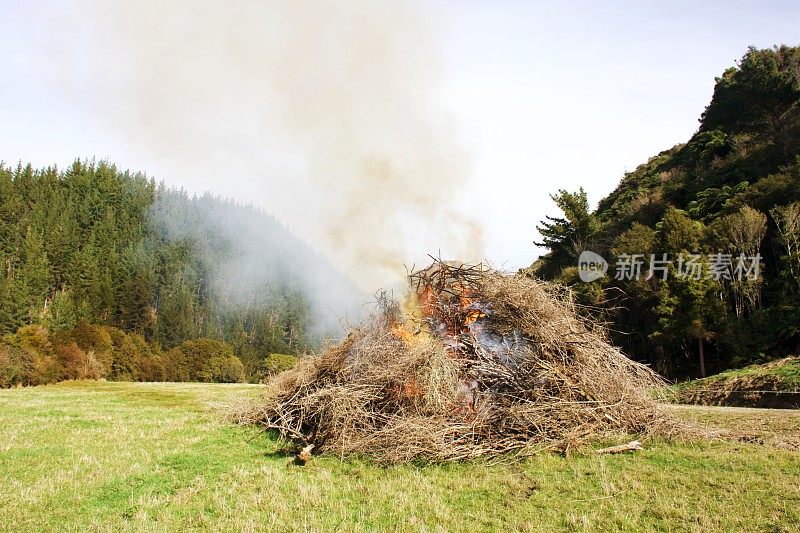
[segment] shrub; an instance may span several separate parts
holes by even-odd
[[[0,344],[0,388],[5,388],[24,383],[23,354],[19,348],[3,344]]]
[[[95,360],[96,364],[93,363],[94,371],[98,373],[98,378],[106,377],[111,373],[112,369],[113,358],[112,354],[114,349],[113,339],[108,327],[99,325],[90,324],[84,321],[80,321],[77,326],[70,331],[60,333],[56,335],[56,342],[69,345],[70,341],[75,343],[79,349],[86,353],[88,358],[91,353],[91,358]]]
[[[26,385],[38,385],[54,383],[61,379],[61,372],[60,365],[56,357],[50,354],[40,354],[34,351],[24,348],[23,353],[24,357],[23,361],[25,381],[21,384]]]
[[[297,364],[297,357],[293,355],[276,353],[271,353],[268,357],[264,359],[263,364],[264,373],[267,375],[273,375],[292,368]]]
[[[65,345],[60,345],[56,347],[56,355],[61,371],[60,379],[99,379],[104,376],[106,368],[103,363],[96,357],[93,351],[86,352],[79,347],[75,341]]]
[[[231,346],[223,342],[206,338],[186,341],[170,352],[179,351],[182,356],[175,357],[186,366],[187,381],[197,381],[210,382],[214,381],[214,376],[220,371],[214,366],[222,359],[235,356]]]
[[[20,328],[15,335],[11,336],[12,343],[21,348],[31,350],[39,354],[52,354],[52,344],[50,341],[49,331],[44,326],[38,325],[28,325]]]
[[[113,348],[111,360],[111,370],[110,375],[111,379],[121,381],[131,381],[139,379],[139,361],[143,355],[139,353],[139,348],[125,332],[117,328],[111,327],[105,328],[111,339]]]
[[[168,369],[165,360],[164,355],[160,353],[151,353],[139,360],[139,365],[138,381],[167,381],[174,380],[173,376],[168,373]]]
[[[118,328],[81,322],[71,330],[58,332],[51,336],[47,328],[39,325],[24,326],[14,334],[6,335],[0,345],[0,387],[47,384],[66,379],[101,379],[107,377],[115,380],[166,381],[243,382],[246,377],[245,367],[228,343],[206,338],[187,341],[164,353],[158,345],[151,345],[139,333],[128,334]]]
[[[141,334],[135,333],[130,333],[127,336],[133,349],[134,358],[130,365],[133,378],[142,381],[164,381],[163,368],[163,364],[158,357],[154,357],[154,353],[158,350],[150,346]],[[151,364],[151,369],[156,368],[155,379],[147,379],[142,376],[142,368],[148,365],[149,361]],[[154,368],[151,363],[157,363]]]
[[[162,359],[163,363],[165,378],[166,381],[192,381],[191,365],[186,353],[180,347],[176,347],[164,352]]]
[[[212,381],[219,383],[240,383],[245,381],[245,369],[243,364],[239,358],[235,356],[228,356],[224,357],[218,357],[212,358],[212,366],[214,370],[212,376]]]
[[[10,345],[18,350],[19,358],[22,369],[22,378],[20,384],[25,385],[37,385],[57,382],[60,378],[60,366],[53,352],[53,348],[47,328],[39,325],[28,325],[19,329],[16,334],[5,336]]]

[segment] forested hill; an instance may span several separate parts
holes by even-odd
[[[591,211],[585,193],[560,191],[552,196],[564,214],[548,218],[539,225],[542,243],[552,251],[533,264],[528,273],[570,284],[583,302],[600,307],[611,322],[614,339],[631,357],[654,364],[663,373],[675,377],[695,375],[767,360],[800,351],[800,106],[800,48],[783,46],[768,50],[749,49],[739,63],[725,71],[716,81],[713,97],[700,118],[700,126],[689,141],[662,152],[623,177],[619,186]],[[593,250],[609,260],[607,275],[588,284],[579,280],[578,256],[582,250]],[[621,280],[615,266],[621,254],[643,254],[642,278]],[[753,256],[761,254],[759,279],[739,279],[734,275],[740,255]],[[684,266],[677,261],[681,255],[698,254],[703,265],[701,279],[678,275]],[[669,277],[663,281],[661,272],[647,280],[652,253],[659,259],[669,253]],[[731,253],[730,280],[713,272],[714,264],[724,260]]]
[[[135,332],[166,349],[192,338],[206,337],[228,341],[245,363],[273,352],[292,353],[300,352],[337,326],[336,315],[358,299],[356,289],[310,248],[289,233],[277,220],[258,209],[211,196],[193,197],[135,173],[121,172],[109,163],[76,162],[66,170],[0,166],[0,334],[10,333],[27,324],[43,324],[52,332],[71,329],[79,322],[114,326],[128,332]]]

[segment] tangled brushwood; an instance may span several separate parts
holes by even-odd
[[[569,297],[545,283],[520,276],[503,274],[483,267],[436,261],[430,268],[410,274],[411,295],[403,304],[384,297],[373,316],[351,332],[345,341],[277,376],[270,384],[265,398],[243,415],[243,421],[261,425],[300,445],[314,445],[314,451],[343,455],[366,455],[385,462],[456,460],[511,453],[524,455],[545,449],[567,450],[606,433],[658,433],[668,425],[652,397],[653,388],[664,385],[659,376],[648,368],[627,358],[607,342],[601,329],[579,316]]]

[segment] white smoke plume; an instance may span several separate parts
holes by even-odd
[[[437,24],[429,9],[414,3],[381,1],[146,1],[131,2],[80,2],[58,12],[61,43],[49,51],[54,75],[83,103],[84,109],[101,117],[109,130],[154,156],[160,178],[184,178],[267,208],[368,290],[395,283],[405,264],[423,261],[428,252],[468,260],[482,259],[483,248],[480,227],[462,207],[469,173],[469,158],[457,142],[458,132],[437,96],[441,71]]]

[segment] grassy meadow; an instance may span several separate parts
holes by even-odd
[[[67,382],[56,385],[0,390],[0,531],[119,531],[211,530],[274,531],[368,530],[677,531],[741,530],[793,531],[800,522],[800,454],[753,444],[647,442],[645,450],[634,455],[581,455],[565,458],[547,453],[519,463],[490,464],[480,461],[460,464],[382,467],[366,461],[316,457],[305,467],[289,466],[290,458],[275,454],[276,443],[257,432],[228,423],[223,415],[230,404],[258,394],[258,385],[83,382]],[[677,415],[702,423],[749,429],[763,435],[800,435],[800,411],[791,411],[673,406]]]

